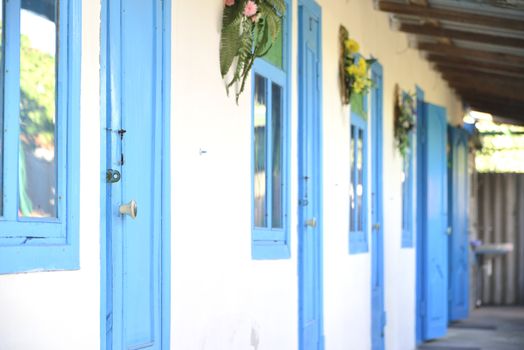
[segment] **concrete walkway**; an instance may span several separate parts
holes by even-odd
[[[469,319],[451,324],[446,337],[441,339],[423,344],[417,349],[422,350],[524,350],[524,307],[483,307],[472,311]]]

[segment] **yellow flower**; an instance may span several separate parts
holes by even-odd
[[[358,63],[358,74],[361,76],[367,76],[367,69],[368,69],[367,65],[366,60],[361,58]]]
[[[353,88],[353,89],[355,93],[360,93],[362,92],[362,88],[359,84],[358,85],[356,81]]]
[[[359,45],[356,41],[352,39],[349,39],[344,42],[346,48],[349,52],[351,54],[357,53],[359,50]]]
[[[348,74],[355,76],[358,74],[358,67],[354,64],[353,64],[348,67],[346,67],[346,70]]]

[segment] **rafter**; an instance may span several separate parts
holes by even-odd
[[[398,27],[399,30],[407,33],[449,38],[483,43],[487,43],[495,45],[513,47],[524,48],[524,39],[517,37],[504,36],[473,32],[437,27],[429,25],[420,25],[401,23]]]
[[[486,97],[495,98],[506,103],[520,103],[524,102],[524,97],[521,92],[501,84],[496,83],[484,82],[484,85],[474,81],[458,80],[446,79],[451,87],[455,89],[459,95],[463,97],[468,96],[468,97],[481,96],[484,100]]]
[[[499,52],[463,48],[451,45],[438,44],[421,42],[417,44],[417,48],[424,51],[430,52],[434,54],[445,55],[456,57],[469,58],[484,59],[492,61],[503,62],[506,64],[524,65],[524,56]]]
[[[521,75],[513,74],[508,78],[508,74],[502,74],[495,72],[482,72],[477,70],[473,70],[476,68],[469,69],[469,67],[449,67],[440,65],[437,65],[437,70],[444,75],[451,76],[455,76],[461,79],[469,80],[470,79],[480,80],[484,81],[489,82],[495,81],[509,86],[515,85],[515,86],[524,88],[524,77]]]
[[[470,69],[482,69],[495,71],[502,72],[506,72],[510,74],[524,75],[524,65],[520,66],[512,65],[505,64],[505,62],[495,61],[483,61],[477,60],[473,57],[469,58],[463,57],[447,56],[435,54],[427,54],[426,57],[428,60],[436,64],[441,65],[453,67],[459,66],[462,67],[466,67]]]
[[[519,20],[507,18],[482,15],[457,10],[433,8],[424,6],[404,4],[402,3],[385,0],[379,0],[378,5],[379,9],[386,12],[403,15],[408,15],[426,18],[442,20],[479,25],[490,27],[495,27],[514,30],[524,31],[524,20]]]

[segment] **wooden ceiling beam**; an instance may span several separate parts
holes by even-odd
[[[473,57],[469,58],[463,57],[447,56],[430,53],[425,56],[430,61],[436,64],[448,66],[457,66],[466,67],[472,69],[476,68],[481,69],[491,70],[510,73],[520,74],[524,75],[524,65],[520,66],[512,65],[508,65],[504,62],[490,61],[481,61],[477,60]]]
[[[447,70],[459,71],[470,74],[491,74],[509,79],[515,78],[520,79],[524,79],[524,71],[517,73],[517,72],[501,70],[496,70],[487,68],[479,67],[475,65],[465,65],[453,63],[443,62],[433,62],[436,69],[442,72],[449,71]]]
[[[451,81],[462,82],[470,84],[476,84],[489,86],[490,85],[494,85],[511,89],[517,89],[522,95],[522,91],[524,91],[524,79],[508,79],[508,78],[490,74],[475,74],[464,72],[457,70],[445,70],[440,72],[445,79]]]
[[[475,84],[470,82],[460,81],[448,80],[449,85],[456,90],[459,95],[463,97],[467,96],[470,97],[478,96],[482,100],[487,98],[491,99],[495,99],[495,98],[503,103],[509,104],[516,103],[520,103],[524,102],[524,97],[520,92],[502,85],[490,83],[482,84]]]
[[[454,57],[469,58],[482,59],[499,62],[503,62],[507,64],[524,65],[524,56],[517,55],[498,52],[463,48],[451,45],[438,44],[423,42],[419,42],[416,47],[420,50],[430,52],[434,54],[445,55]]]
[[[437,70],[439,70],[442,74],[446,75],[450,75],[463,77],[467,79],[472,78],[479,80],[497,81],[509,85],[516,85],[524,89],[524,78],[522,75],[514,74],[510,75],[501,73],[493,72],[482,72],[474,68],[464,67],[449,67],[442,65],[436,65]]]
[[[519,37],[514,37],[472,32],[452,29],[448,29],[427,25],[420,25],[401,23],[398,28],[401,31],[412,34],[416,34],[430,36],[449,38],[453,40],[455,39],[475,42],[486,43],[501,46],[524,48],[524,39]]]
[[[433,19],[472,24],[490,27],[495,27],[519,31],[524,31],[524,20],[519,20],[507,18],[482,15],[456,10],[431,8],[426,6],[412,5],[385,0],[378,0],[378,8],[383,11],[401,15],[407,15]]]
[[[471,105],[471,107],[476,110],[492,114],[496,117],[500,117],[505,119],[503,120],[508,123],[514,122],[520,124],[524,121],[524,110],[514,109],[507,109],[495,106],[484,105],[480,104]],[[500,119],[496,118],[494,119]]]
[[[473,97],[466,96],[463,100],[471,106],[477,107],[481,106],[485,107],[489,107],[493,109],[506,110],[516,111],[520,111],[524,113],[524,104],[520,103],[509,103],[501,102],[498,100],[490,98],[486,96],[481,101],[480,97],[472,96]],[[524,114],[522,116],[524,119]]]
[[[491,101],[498,104],[503,105],[523,106],[524,102],[524,99],[516,94],[511,95],[509,96],[496,90],[492,90],[479,88],[474,88],[454,85],[453,88],[461,98],[465,100],[472,101],[482,102],[483,101]]]

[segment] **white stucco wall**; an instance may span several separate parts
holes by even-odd
[[[100,210],[100,162],[99,63],[100,5],[99,1],[83,1],[82,30],[81,108],[80,193],[80,270],[63,272],[43,272],[7,275],[0,275],[0,350],[45,350],[98,349],[100,340]]]
[[[172,339],[174,348],[191,349],[250,349],[252,334],[256,334],[258,349],[294,349],[297,345],[297,216],[296,200],[297,153],[296,62],[297,20],[296,1],[293,7],[293,93],[291,145],[292,258],[284,261],[252,261],[250,255],[250,84],[236,107],[233,97],[226,98],[224,86],[219,74],[217,58],[222,7],[220,0],[202,12],[201,4],[178,1],[174,4],[173,13],[172,170],[173,178],[172,239],[173,289],[172,312]],[[373,10],[371,2],[351,0],[319,1],[323,9],[324,163],[324,298],[326,349],[365,349],[370,348],[370,254],[348,255],[348,187],[349,111],[341,106],[338,89],[338,27],[343,23],[361,44],[363,53],[378,58],[384,69],[384,174],[384,181],[385,305],[388,316],[386,335],[387,349],[414,349],[415,311],[415,249],[401,249],[400,217],[401,203],[400,180],[401,160],[394,148],[393,131],[393,95],[395,83],[413,92],[417,83],[425,92],[427,101],[445,106],[457,120],[461,115],[461,106],[444,82],[416,50],[408,48],[407,36],[390,30],[387,15]],[[199,150],[208,152],[201,156]]]
[[[401,249],[401,159],[394,146],[393,126],[394,90],[395,84],[414,93],[416,84],[424,90],[426,101],[446,107],[450,121],[457,123],[463,116],[460,102],[441,78],[422,57],[419,52],[408,47],[408,35],[390,30],[389,15],[373,10],[372,1],[347,0],[333,1],[325,0],[320,2],[323,8],[324,30],[323,40],[324,48],[324,160],[332,159],[331,163],[325,162],[325,212],[334,212],[332,222],[325,222],[333,227],[325,230],[326,270],[325,291],[326,344],[328,349],[346,349],[350,344],[353,349],[370,349],[370,278],[371,254],[348,256],[345,251],[336,247],[347,247],[348,213],[347,193],[349,172],[347,163],[349,146],[348,125],[348,114],[340,106],[337,84],[338,62],[336,57],[338,45],[337,41],[339,24],[345,25],[351,36],[361,44],[361,50],[365,56],[371,55],[379,60],[383,67],[384,94],[383,137],[384,174],[383,178],[384,204],[384,256],[385,310],[387,314],[387,324],[385,332],[387,350],[413,349],[415,340],[415,249]],[[335,174],[330,184],[328,174]]]
[[[195,1],[173,0],[172,13],[172,225],[172,275],[171,340],[173,349],[241,349],[290,350],[298,347],[297,210],[297,68],[297,3],[293,4],[293,47],[291,136],[291,259],[255,262],[251,259],[250,204],[251,129],[249,83],[237,106],[232,96],[227,99],[219,71],[218,54],[223,1],[210,1],[205,6]],[[393,131],[393,94],[395,82],[412,92],[416,83],[426,92],[426,100],[445,106],[456,121],[461,117],[460,105],[442,80],[416,51],[408,48],[407,36],[390,30],[387,15],[372,10],[372,1],[352,0],[319,0],[323,13],[324,232],[324,309],[326,350],[346,349],[365,350],[370,348],[370,254],[348,255],[349,109],[341,106],[338,89],[338,27],[343,23],[361,45],[363,53],[378,58],[384,68],[384,175],[385,306],[388,316],[385,347],[389,350],[414,350],[415,314],[415,253],[413,249],[401,249],[400,217],[401,203],[400,180],[401,160],[394,148]],[[81,222],[81,271],[0,275],[0,350],[51,349],[98,349],[100,340],[100,167],[99,68],[100,6],[98,1],[83,1],[83,37],[81,117]]]

